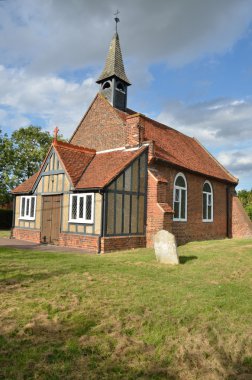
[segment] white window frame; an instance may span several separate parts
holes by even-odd
[[[93,224],[94,222],[94,193],[72,193],[74,194],[70,194],[69,217],[69,222],[74,223],[78,223]],[[78,217],[75,219],[72,218],[72,202],[73,196],[76,196],[77,198],[77,217],[79,214],[80,198],[83,198],[83,218],[80,218]],[[87,196],[91,196],[91,203],[92,201],[91,208],[91,217],[90,219],[86,219],[85,217],[86,213],[86,200]]]
[[[177,219],[174,215],[173,220],[175,221],[179,221],[186,222],[187,220],[187,182],[186,178],[184,174],[180,172],[180,173],[177,174],[174,180],[173,199],[173,210],[174,208],[175,202],[176,190],[180,191],[179,192],[179,201],[176,203],[179,203],[179,216]],[[185,190],[185,218],[181,218],[181,203],[182,205],[181,198],[182,198],[181,195],[182,190]],[[175,185],[177,178],[181,176],[184,179],[185,183],[185,187],[180,187],[182,186]]]
[[[213,188],[211,183],[207,180],[206,180],[203,185],[203,189],[204,189],[204,185],[207,184],[209,185],[211,189],[211,193],[207,192],[202,190],[202,221],[205,222],[213,222],[213,217],[214,203]],[[204,205],[204,199],[203,194],[206,194],[207,204],[206,203],[207,214],[208,216],[208,207],[211,205],[211,217],[207,219],[204,219],[203,215]],[[211,204],[209,202],[209,197],[211,200]]]
[[[20,203],[20,208],[19,219],[22,220],[35,220],[36,216],[36,196],[21,196]],[[34,215],[32,218],[31,213],[31,201],[33,197],[35,199],[34,204]],[[22,216],[22,208],[23,198],[25,201],[25,212],[24,210],[25,215]],[[29,206],[27,210],[27,203],[29,199]]]

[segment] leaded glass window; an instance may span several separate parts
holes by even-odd
[[[70,197],[70,216],[69,221],[71,222],[82,223],[93,223],[94,205],[94,195],[93,193],[91,194],[71,194]]]
[[[92,195],[87,195],[86,198],[86,215],[85,219],[87,220],[91,220],[92,218]]]
[[[20,219],[29,220],[33,220],[35,219],[36,207],[36,197],[34,196],[23,196],[21,197],[20,210]]]
[[[76,196],[72,196],[71,213],[71,219],[77,219],[77,203],[78,197]]]
[[[35,197],[32,197],[31,199],[31,203],[30,216],[33,218],[35,215]]]

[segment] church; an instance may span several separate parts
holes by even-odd
[[[163,228],[174,234],[178,244],[184,244],[190,241],[242,237],[252,237],[252,224],[240,204],[235,191],[238,180],[215,159],[198,141],[127,107],[128,88],[131,84],[125,72],[118,33],[116,32],[111,41],[104,68],[97,81],[99,91],[67,143],[58,141],[56,128],[53,142],[38,172],[13,190],[15,209],[12,232],[13,238],[41,243],[80,248],[89,252],[102,253],[111,251],[153,246],[153,235]]]

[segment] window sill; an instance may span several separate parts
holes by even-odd
[[[173,219],[173,221],[178,222],[187,222],[187,219]]]
[[[68,223],[77,224],[87,224],[91,225],[94,224],[94,221],[90,221],[76,220],[68,220]]]
[[[213,223],[213,220],[202,220],[203,223]]]
[[[35,221],[35,216],[34,218],[24,217],[20,217],[17,219],[25,221]]]

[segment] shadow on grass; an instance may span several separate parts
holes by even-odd
[[[0,286],[2,287],[6,287],[16,285],[21,285],[22,283],[40,281],[46,280],[50,278],[57,277],[58,277],[66,274],[70,272],[68,270],[66,271],[55,271],[47,273],[40,272],[36,273],[27,274],[21,273],[8,277],[9,278],[0,279]],[[4,274],[5,270],[0,270],[0,274]],[[10,270],[8,270],[9,274]]]
[[[190,256],[179,256],[179,260],[180,264],[185,264],[189,261],[198,259],[198,257],[194,255]]]
[[[143,341],[125,336],[120,330],[115,329],[112,337],[109,333],[95,334],[94,327],[100,323],[99,319],[88,319],[82,318],[70,323],[50,319],[42,316],[44,318],[34,318],[29,324],[10,334],[0,329],[0,379],[34,379],[34,378],[59,380],[63,378],[75,379],[80,377],[81,372],[83,379],[109,379],[113,380],[134,379],[159,380],[170,380],[187,379],[186,373],[191,378],[207,378],[229,380],[251,380],[252,362],[252,357],[245,357],[245,352],[241,347],[241,352],[237,353],[234,359],[230,353],[230,348],[216,346],[213,354],[213,360],[216,360],[216,369],[209,361],[195,360],[197,353],[188,351],[183,359],[183,366],[159,358],[156,354],[154,345],[148,345]],[[143,359],[140,365],[134,361],[135,356]]]

